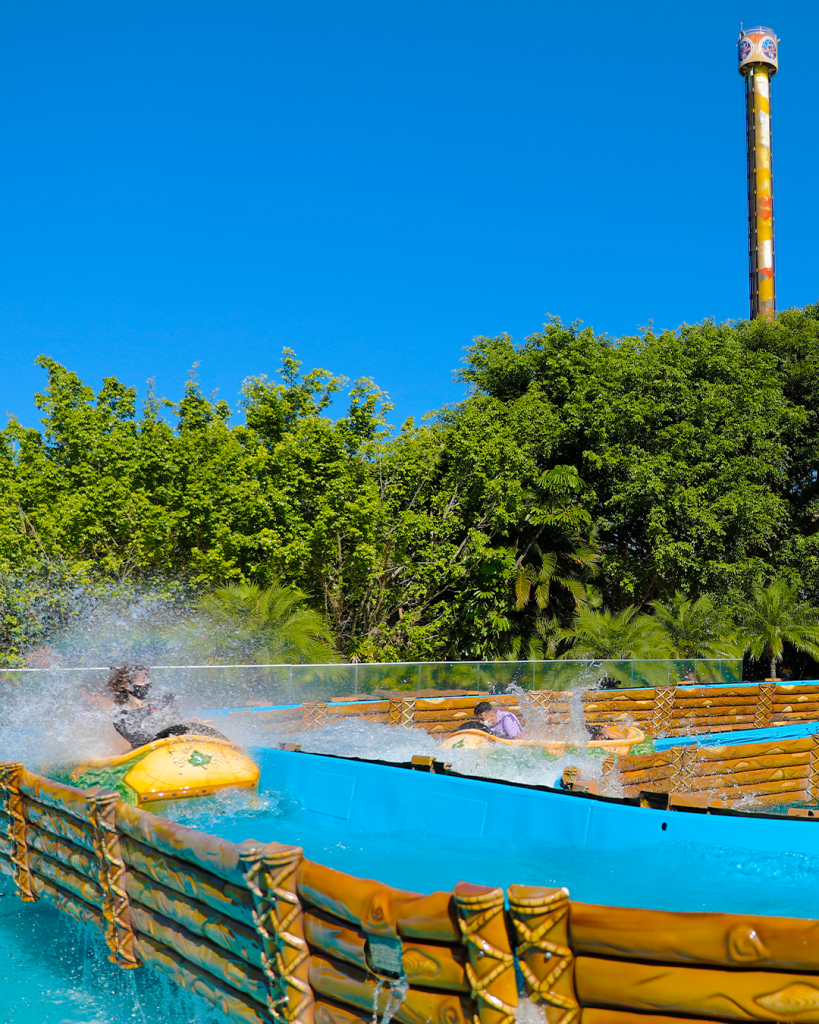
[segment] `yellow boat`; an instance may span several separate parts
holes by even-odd
[[[72,782],[82,790],[97,786],[117,790],[126,802],[136,805],[165,800],[207,795],[228,788],[256,788],[261,770],[238,746],[222,738],[188,733],[156,740],[122,755],[88,761],[77,766],[71,773]]]
[[[536,747],[558,757],[563,756],[569,746],[580,746],[569,741],[556,741],[513,740],[501,738],[477,729],[462,729],[448,736],[440,745],[440,749],[452,750],[457,749],[475,749],[496,744],[520,747]],[[634,745],[644,742],[645,736],[643,731],[633,726],[622,727],[608,726],[606,730],[608,734],[606,739],[588,741],[584,746],[604,750],[617,755],[627,755]]]

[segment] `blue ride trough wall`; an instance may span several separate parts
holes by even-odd
[[[178,825],[116,800],[116,794],[80,792],[7,764],[0,766],[0,867],[13,874],[23,898],[48,897],[64,910],[103,930],[117,962],[129,968],[148,963],[245,1024],[366,1024],[390,1010],[399,1024],[512,1024],[519,996],[515,972],[522,978],[522,992],[541,1005],[550,1024],[663,1024],[746,1020],[819,1022],[819,921],[746,914],[684,913],[596,905],[570,900],[567,889],[493,877],[493,885],[460,884],[425,896],[327,868],[304,857],[298,846],[250,841],[238,844]],[[355,832],[415,834],[434,883],[435,864],[456,846],[528,842],[536,848],[558,841],[618,853],[626,838],[644,851],[646,865],[661,857],[670,833],[694,846],[719,844],[817,853],[819,833],[812,822],[662,812],[600,799],[295,752],[259,750],[264,778],[301,799],[305,824],[331,825],[337,841]],[[493,861],[484,858],[485,871],[494,876]]]

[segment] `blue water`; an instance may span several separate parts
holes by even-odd
[[[301,845],[308,858],[347,872],[418,892],[452,888],[459,880],[505,887],[512,883],[568,887],[574,900],[658,909],[750,913],[819,918],[819,822],[743,819],[626,807],[533,790],[301,754],[256,751],[263,768],[263,790],[257,795],[237,793],[165,808],[167,817],[238,843],[246,839]]]
[[[661,853],[641,845],[630,845],[626,826],[617,852],[565,843],[555,834],[549,842],[515,839],[513,832],[506,840],[443,837],[425,829],[386,832],[340,831],[330,823],[313,820],[296,802],[270,789],[256,798],[244,796],[212,798],[195,808],[179,806],[168,811],[168,817],[238,843],[247,838],[301,845],[307,857],[337,869],[417,892],[451,889],[460,879],[479,884],[507,886],[512,883],[568,887],[573,898],[586,902],[675,910],[700,910],[819,918],[819,896],[814,882],[819,874],[819,854],[781,851],[763,852],[731,843],[709,846],[684,840],[664,842]],[[794,828],[814,828],[813,823],[789,823]],[[643,809],[646,816],[660,813]]]
[[[150,970],[123,971],[108,961],[108,950],[99,934],[78,924],[44,900],[26,904],[20,901],[9,878],[0,874],[0,1021],[4,1024],[171,1024],[225,1024],[226,1018],[198,998],[183,992]]]

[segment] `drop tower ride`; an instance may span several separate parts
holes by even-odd
[[[741,31],[738,43],[739,71],[745,78],[749,225],[750,318],[760,317],[773,318],[776,312],[775,292],[774,234],[770,82],[778,67],[778,40],[771,29],[760,26]]]

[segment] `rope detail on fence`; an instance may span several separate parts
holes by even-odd
[[[514,970],[514,959],[509,942],[504,915],[504,895],[502,889],[492,889],[459,883],[453,892],[460,930],[468,953],[466,974],[476,1006],[475,1024],[514,1024],[517,992]]]
[[[656,687],[652,724],[653,735],[660,737],[671,728],[676,692],[676,688],[673,684]]]
[[[18,762],[1,762],[0,767],[0,787],[3,797],[4,810],[9,819],[9,838],[11,842],[11,855],[14,871],[14,880],[22,901],[31,902],[39,899],[33,887],[28,855],[27,834],[27,822],[24,814],[23,799],[20,789],[20,775],[23,769],[23,764]]]
[[[546,1015],[551,1024],[571,1024],[578,1019],[580,1011],[574,991],[573,975],[574,955],[568,943],[569,892],[565,889],[543,889],[514,885],[509,888],[509,907],[518,942],[516,954],[530,997],[557,1012]]]
[[[758,691],[759,691],[758,700],[755,713],[754,728],[764,728],[769,727],[772,721],[775,697],[777,689],[777,683],[764,682],[759,684]]]
[[[304,935],[304,915],[297,893],[297,873],[303,857],[303,849],[274,843],[265,847],[253,849],[243,854],[241,864],[247,886],[254,898],[254,924],[262,942],[262,964],[268,987],[268,1007],[275,1019],[293,1024],[314,1024],[314,995],[308,981],[310,951]]]
[[[99,880],[103,893],[102,911],[106,941],[111,951],[110,960],[126,970],[140,967],[134,948],[134,936],[130,919],[130,906],[125,883],[126,869],[122,856],[116,822],[116,809],[120,797],[115,791],[93,790],[88,792],[87,803],[95,850],[99,861]]]
[[[305,702],[302,706],[302,723],[305,728],[319,728],[326,724],[328,711],[326,703],[314,702]]]
[[[389,708],[388,712],[390,725],[399,727],[412,728],[415,720],[416,700],[412,697],[403,696],[396,698],[391,698],[389,702]]]

